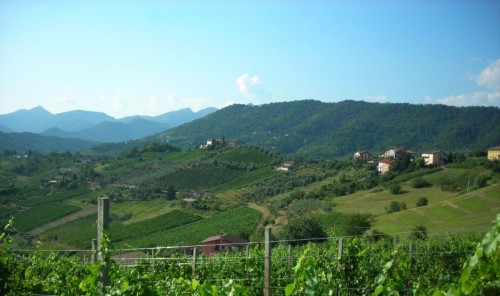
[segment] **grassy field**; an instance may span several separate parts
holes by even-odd
[[[448,231],[453,232],[482,232],[490,227],[490,223],[500,211],[500,184],[496,183],[485,188],[466,192],[454,192],[442,191],[439,185],[426,188],[417,189],[410,187],[407,183],[402,185],[402,194],[393,195],[387,189],[379,192],[361,191],[354,194],[336,198],[332,200],[335,205],[334,211],[349,213],[368,213],[376,216],[372,227],[386,233],[396,233],[403,237],[408,236],[416,225],[425,225],[430,236],[439,236]],[[406,204],[407,210],[388,214],[386,209],[392,201],[402,202]],[[466,172],[462,169],[452,172],[437,172],[425,178],[436,184],[441,174],[451,174],[462,175]],[[417,207],[416,203],[420,197],[426,197],[430,203],[426,206]],[[465,183],[464,188],[468,188]]]
[[[119,217],[123,217],[130,216],[130,219],[126,219],[123,223],[124,225],[131,224],[146,220],[165,214],[174,210],[173,202],[162,199],[156,199],[148,201],[135,201],[113,202],[111,209],[111,213]]]
[[[500,197],[498,197],[500,190],[500,184],[496,184],[489,187],[474,191],[467,194],[463,194],[447,199],[437,197],[439,196],[430,197],[428,206],[413,208],[408,210],[390,214],[382,215],[376,218],[374,227],[384,232],[390,233],[399,232],[409,232],[417,225],[426,225],[428,232],[431,236],[441,236],[445,231],[456,232],[482,232],[486,230],[491,226],[490,224],[500,212]]]

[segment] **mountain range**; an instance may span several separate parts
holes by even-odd
[[[39,106],[29,110],[21,110],[0,116],[0,131],[7,133],[20,132],[36,133],[45,136],[50,136],[81,139],[96,142],[118,142],[142,138],[202,117],[217,110],[216,108],[208,108],[195,112],[188,108],[183,109],[163,114],[155,117],[147,116],[132,116],[119,119],[114,118],[101,112],[84,111],[80,110],[66,112],[57,114],[53,114],[43,108],[43,107]]]
[[[26,145],[15,147],[42,151],[53,149],[57,151],[86,149],[90,153],[110,153],[151,142],[168,143],[183,149],[193,149],[213,138],[236,139],[249,144],[300,156],[323,157],[346,157],[358,150],[367,150],[373,153],[380,153],[392,148],[406,148],[419,152],[437,149],[450,152],[461,152],[481,150],[500,145],[500,109],[496,107],[455,107],[443,105],[416,105],[404,103],[371,103],[360,101],[346,101],[328,103],[312,100],[305,100],[259,105],[232,105],[217,111],[213,107],[195,113],[187,108],[155,117],[133,116],[118,120],[99,112],[74,111],[53,115],[40,107],[29,110],[22,110],[6,115],[0,115],[0,130],[19,131],[20,127],[35,129],[35,123],[39,120],[38,130],[44,130],[39,134],[0,133],[0,149],[11,149],[12,145],[21,142]],[[67,148],[61,141],[63,137],[79,138],[81,142],[73,140]],[[31,136],[35,137],[32,142],[26,140]],[[88,148],[97,142],[105,143]],[[33,141],[45,147],[33,145]],[[51,136],[45,139],[40,135]]]

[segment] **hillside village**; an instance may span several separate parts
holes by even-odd
[[[377,160],[373,160],[371,152],[365,151],[356,151],[353,156],[353,158],[370,164],[375,164],[379,173],[384,174],[388,173],[392,166],[396,164],[395,158],[396,159],[406,156],[408,156],[411,161],[415,161],[417,158],[417,152],[402,148],[395,148],[387,151],[383,154],[378,155]],[[431,167],[445,165],[445,153],[440,150],[434,150],[436,151],[425,152],[420,155],[424,165]],[[488,148],[487,153],[487,158],[492,161],[499,160],[500,158],[500,146],[495,146],[497,147]]]

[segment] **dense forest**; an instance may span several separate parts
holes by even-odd
[[[483,150],[500,144],[500,109],[492,107],[455,107],[440,105],[415,105],[403,103],[370,103],[359,101],[346,101],[335,103],[327,103],[311,100],[275,103],[258,106],[240,105],[232,105],[209,115],[203,118],[159,134],[155,138],[172,143],[186,149],[193,148],[205,143],[208,138],[215,137],[240,140],[252,144],[278,150],[288,154],[304,155],[320,157],[344,157],[357,150],[368,150],[372,152],[382,152],[392,147],[406,147],[419,152],[438,148],[449,151],[461,151],[479,149]]]

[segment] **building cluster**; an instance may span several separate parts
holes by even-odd
[[[202,144],[198,147],[201,149],[206,149],[210,147],[215,147],[213,146],[221,145],[225,143],[230,147],[234,148],[242,146],[245,144],[244,142],[236,139],[234,139],[226,141],[224,139],[212,138],[211,138],[206,141],[206,144]]]
[[[354,154],[354,159],[358,159],[364,162],[377,165],[377,169],[379,173],[384,174],[388,173],[392,166],[396,164],[396,159],[407,155],[412,159],[418,157],[418,153],[411,150],[398,148],[388,150],[384,153],[378,156],[378,160],[374,160],[371,153],[367,151],[356,151]],[[435,150],[422,153],[420,156],[423,160],[426,166],[439,166],[444,165],[444,152],[440,150]],[[488,149],[487,158],[492,161],[500,161],[500,146],[496,146]]]
[[[364,162],[373,164],[377,165],[377,169],[380,174],[384,174],[388,173],[393,166],[397,163],[396,159],[404,156],[408,156],[412,159],[414,159],[418,156],[417,152],[407,149],[399,148],[395,148],[386,151],[386,152],[378,156],[378,160],[374,160],[371,153],[367,151],[356,151],[354,154],[354,158],[360,160]],[[444,153],[440,150],[426,152],[421,154],[421,158],[422,157],[426,166],[439,166],[444,164]]]

